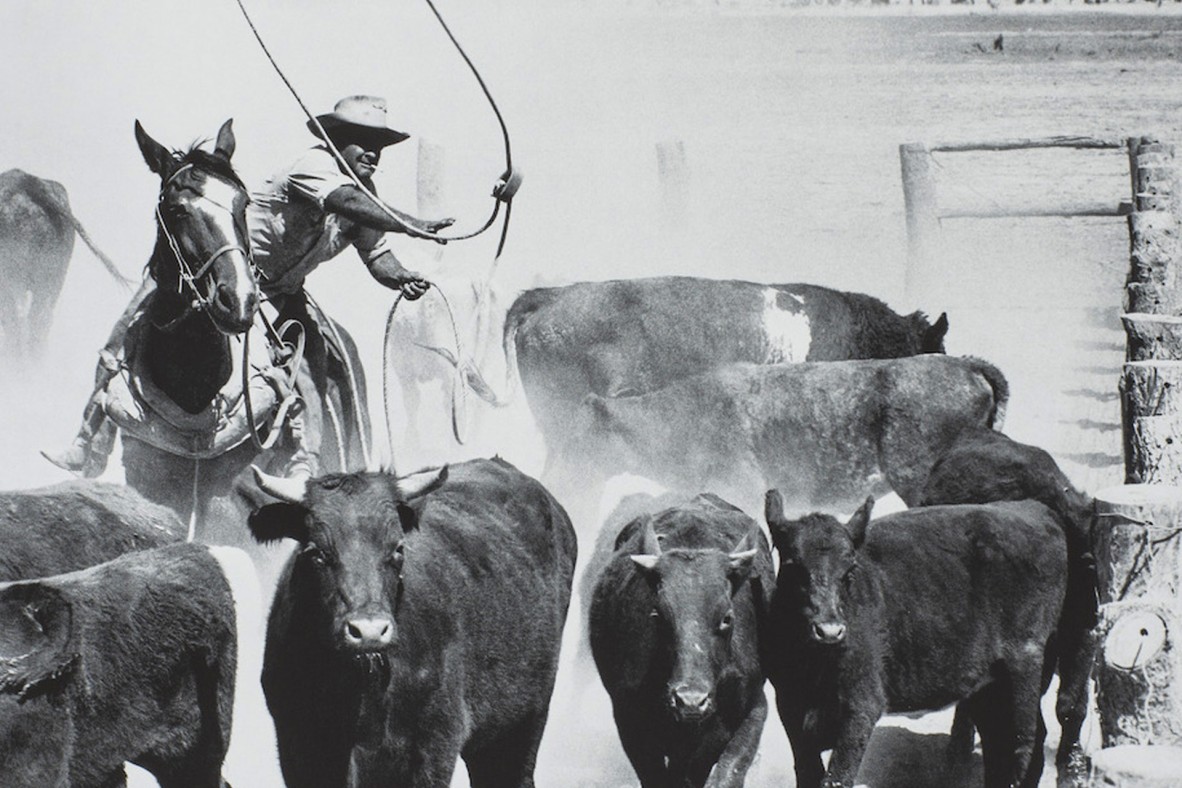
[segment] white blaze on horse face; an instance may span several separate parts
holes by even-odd
[[[788,311],[781,309],[777,303],[781,292],[774,288],[766,288],[763,292],[763,325],[767,347],[767,352],[764,363],[801,362],[806,360],[811,343],[811,330],[809,318],[805,312]],[[802,305],[804,302],[802,298],[793,294],[786,294]]]
[[[242,200],[241,192],[237,187],[219,178],[209,177],[204,184],[204,201],[199,198],[197,204],[204,202],[208,207],[205,212],[209,220],[227,244],[241,245],[244,250],[249,248],[249,239],[240,237],[234,221],[233,208],[236,200]],[[225,254],[234,258],[235,278],[233,282],[226,282],[233,290],[240,303],[245,303],[255,290],[255,281],[244,256],[236,251],[230,251]]]

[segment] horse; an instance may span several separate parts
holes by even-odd
[[[212,154],[196,144],[186,151],[171,151],[150,137],[137,120],[134,134],[148,167],[162,179],[156,213],[157,239],[146,269],[156,284],[129,328],[122,373],[109,384],[105,410],[122,429],[122,461],[127,483],[151,500],[169,507],[189,522],[189,537],[200,541],[242,547],[260,558],[245,527],[246,514],[264,498],[248,469],[253,463],[269,469],[283,468],[292,457],[298,422],[284,418],[300,408],[292,394],[297,375],[283,366],[283,344],[280,333],[261,316],[259,287],[251,256],[246,220],[247,190],[231,164],[235,140],[230,120],[219,129]],[[322,472],[351,469],[361,463],[354,438],[369,427],[362,412],[338,439],[333,427],[341,418],[325,418]],[[338,385],[331,392],[328,408],[347,415],[353,408]],[[353,344],[342,341],[355,369],[360,369]]]
[[[43,353],[53,319],[55,305],[61,292],[77,234],[118,283],[126,287],[130,284],[115,265],[95,244],[71,210],[67,192],[63,184],[35,176],[18,169],[10,169],[0,174],[0,328],[3,334],[3,355],[10,359],[38,359]]]

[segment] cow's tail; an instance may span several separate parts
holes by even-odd
[[[25,185],[31,196],[49,216],[54,217],[60,222],[68,224],[120,285],[128,290],[135,282],[125,276],[108,256],[100,250],[73,213],[63,187],[54,184],[61,193],[56,193],[44,180],[30,176],[26,181]]]
[[[125,289],[130,290],[134,282],[123,274],[109,257],[99,249],[90,237],[78,219],[71,213],[68,217],[75,231],[78,235],[116,281]]]
[[[982,359],[969,356],[964,359],[970,364],[974,371],[984,377],[992,390],[994,405],[987,424],[992,429],[1000,431],[1004,423],[1009,397],[1009,385],[1003,373],[994,365]]]

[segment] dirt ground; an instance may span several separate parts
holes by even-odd
[[[907,292],[907,245],[897,146],[906,142],[957,142],[1060,135],[1182,137],[1178,95],[1182,15],[1170,5],[1009,7],[774,8],[769,5],[508,2],[457,1],[441,8],[493,91],[512,133],[514,159],[526,173],[496,284],[507,292],[536,284],[666,273],[816,283],[878,295],[897,309],[949,313],[948,351],[985,357],[1007,373],[1012,389],[1006,432],[1051,451],[1076,483],[1090,492],[1122,481],[1117,375],[1124,351],[1119,316],[1128,256],[1128,234],[1121,218],[944,220],[941,263]],[[8,4],[0,12],[0,49],[11,76],[0,86],[8,127],[0,145],[0,167],[16,166],[64,182],[89,233],[131,274],[148,258],[156,184],[131,141],[133,117],[158,138],[180,148],[233,115],[239,138],[238,167],[253,184],[307,145],[301,115],[256,49],[233,4],[137,3],[102,9],[49,0]],[[395,122],[448,151],[441,201],[462,230],[486,216],[488,190],[502,166],[499,133],[488,106],[423,6],[362,0],[336,4],[330,20],[322,3],[261,1],[251,10],[279,60],[314,109],[356,91],[388,94]],[[0,383],[0,487],[17,488],[63,479],[35,453],[72,436],[92,375],[94,353],[127,297],[79,250],[62,296],[48,356],[36,364],[8,365]],[[1040,206],[1129,199],[1128,164],[1120,152],[1048,151],[1027,154],[934,154],[941,206]],[[624,786],[635,780],[618,746],[602,688],[571,665],[571,634],[538,769],[540,786]],[[941,759],[952,714],[946,711],[916,719],[890,718],[879,729],[860,777],[874,787],[978,784],[980,774],[951,775]],[[443,408],[416,417],[432,445],[425,451],[394,440],[393,457],[407,471],[427,460],[499,452],[531,474],[542,469],[539,437],[521,408],[474,414],[474,439],[465,447],[453,446]],[[309,288],[357,337],[369,376],[375,427],[383,433],[380,363],[388,297],[351,260],[327,265],[309,279]],[[226,775],[236,786],[279,786],[270,726],[257,684],[263,600],[244,641],[240,710]],[[399,256],[426,273],[486,272],[495,241],[488,238],[436,250],[398,239]],[[384,158],[378,188],[400,207],[415,209],[415,147],[405,144]],[[789,748],[773,715],[750,786],[793,785]],[[680,144],[686,157],[677,187],[660,177],[656,151]],[[406,419],[393,395],[394,434]],[[117,456],[106,478],[121,480]]]

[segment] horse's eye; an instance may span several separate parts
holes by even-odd
[[[734,615],[733,610],[728,610],[722,618],[718,626],[719,633],[725,634],[731,630],[733,626]]]
[[[329,560],[323,550],[313,543],[308,543],[302,551],[303,555],[315,564],[319,566],[326,566]]]

